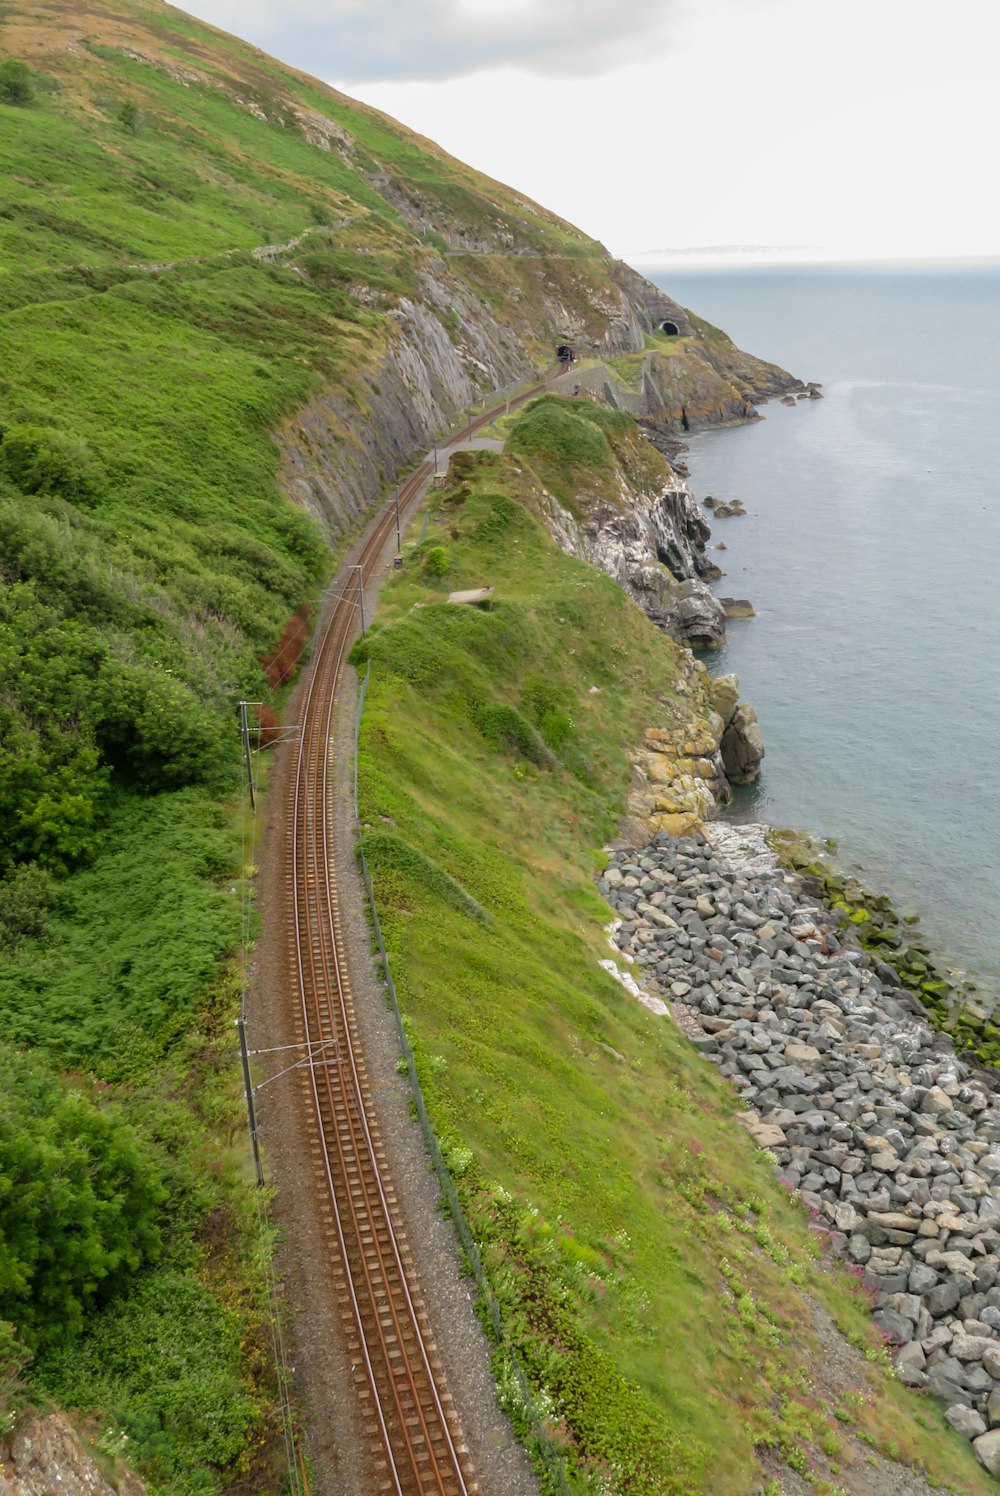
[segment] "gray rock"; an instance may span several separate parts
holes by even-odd
[[[723,764],[727,777],[732,784],[749,783],[758,776],[765,750],[762,737],[754,709],[744,703],[739,706],[725,730],[721,744]]]
[[[958,1433],[967,1439],[972,1440],[986,1432],[987,1424],[980,1414],[973,1409],[960,1404],[955,1404],[945,1410],[945,1418]]]
[[[1000,1475],[1000,1429],[993,1429],[975,1438],[973,1442],[973,1448],[980,1461],[989,1472],[994,1475]]]
[[[938,1284],[924,1298],[925,1306],[933,1317],[938,1318],[952,1311],[957,1307],[960,1297],[959,1288],[953,1280]]]

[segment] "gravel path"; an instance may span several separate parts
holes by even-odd
[[[381,1134],[438,1348],[472,1456],[482,1496],[537,1496],[538,1486],[525,1453],[497,1405],[486,1340],[473,1311],[469,1279],[462,1275],[455,1233],[437,1209],[438,1190],[417,1123],[410,1116],[408,1080],[394,1071],[399,1052],[391,1010],[375,967],[354,850],[353,799],[353,737],[357,690],[354,672],[348,668],[336,710],[334,729],[334,823],[338,884],[349,974]],[[315,1471],[314,1496],[368,1496],[373,1489],[357,1453],[366,1443],[358,1424],[342,1342],[340,1314],[329,1275],[314,1172],[303,1130],[301,1083],[295,1071],[259,1090],[259,1118],[269,1180],[276,1185],[275,1213],[284,1233],[278,1266],[285,1286],[295,1378],[307,1432],[307,1448]],[[289,1044],[292,987],[286,924],[283,809],[296,745],[279,749],[264,802],[257,900],[264,926],[251,971],[248,1024],[251,1048],[260,1049]],[[366,604],[371,613],[396,545],[392,536],[376,574],[366,585]],[[277,1053],[259,1061],[261,1077],[275,1075],[296,1057]],[[295,722],[301,685],[284,714],[286,722]],[[331,591],[341,591],[342,574]]]

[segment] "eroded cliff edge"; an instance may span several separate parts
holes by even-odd
[[[348,375],[317,390],[276,433],[281,455],[281,483],[288,496],[320,520],[333,543],[349,533],[382,490],[463,412],[496,391],[557,374],[555,347],[567,341],[578,355],[574,367],[557,382],[560,389],[588,391],[603,402],[644,420],[653,432],[668,436],[698,427],[757,419],[756,403],[802,385],[791,374],[745,354],[624,265],[598,255],[567,263],[563,257],[498,250],[423,256],[414,294],[396,296],[358,286],[385,314],[377,345]],[[662,334],[664,321],[684,329],[677,335]],[[696,531],[696,517],[688,514],[683,527]],[[673,503],[688,505],[680,485]],[[294,249],[286,262],[296,270]]]

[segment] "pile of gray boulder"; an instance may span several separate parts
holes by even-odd
[[[935,1032],[907,993],[884,982],[850,933],[844,932],[831,912],[806,899],[763,844],[762,829],[714,826],[706,834],[714,839],[657,837],[648,847],[616,851],[597,885],[616,913],[612,938],[640,987],[667,998],[691,1042],[730,1078],[750,1106],[739,1118],[757,1143],[773,1152],[779,1173],[828,1227],[833,1248],[862,1271],[874,1294],[875,1320],[892,1346],[901,1378],[942,1398],[949,1422],[971,1441],[985,1468],[1000,1475],[1000,1115],[995,1076],[976,1071],[957,1057],[947,1036]]]

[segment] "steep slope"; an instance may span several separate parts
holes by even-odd
[[[253,924],[245,894],[253,859],[240,844],[238,699],[262,699],[278,712],[334,550],[417,451],[481,396],[550,368],[556,343],[569,339],[589,361],[666,358],[724,419],[743,416],[747,399],[789,384],[788,376],[718,347],[681,308],[571,227],[390,121],[156,0],[10,2],[0,10],[0,811],[0,1008],[5,1044],[36,1057],[0,1056],[39,1133],[60,1138],[50,1161],[72,1209],[112,1224],[65,1264],[76,1312],[69,1323],[45,1285],[46,1257],[29,1231],[15,1287],[0,1277],[0,1315],[21,1337],[0,1337],[0,1381],[6,1401],[19,1369],[49,1396],[92,1412],[108,1449],[128,1446],[157,1490],[275,1489],[271,1452],[279,1414],[266,1349],[266,1310],[252,1228],[243,1218],[244,1116],[231,1039],[238,989],[234,957]],[[138,1245],[101,1206],[117,1178],[93,1137],[136,1165],[156,1220]],[[22,1324],[25,1296],[49,1305],[44,1323]],[[664,352],[661,322],[679,329]]]
[[[544,511],[538,478],[512,453],[455,460],[424,537],[411,546],[355,659],[370,669],[359,753],[362,844],[373,877],[381,927],[422,1090],[506,1329],[495,1355],[502,1396],[530,1446],[562,1464],[567,1484],[542,1488],[620,1496],[775,1496],[786,1493],[984,1492],[993,1484],[935,1405],[900,1385],[868,1317],[870,1288],[832,1261],[823,1222],[774,1179],[774,1155],[752,1146],[733,1113],[763,1146],[784,1136],[738,1108],[738,1089],[700,1056],[654,993],[658,971],[670,970],[662,990],[682,999],[698,978],[694,934],[708,902],[679,886],[684,859],[705,853],[696,843],[640,834],[606,864],[630,788],[630,760],[644,738],[666,740],[704,711],[704,671],[652,625],[617,582],[559,550],[535,515]],[[609,908],[597,891],[617,891],[619,972],[608,954]],[[484,607],[450,604],[448,593],[491,583]],[[513,1361],[525,1370],[531,1399],[520,1393]],[[703,1033],[694,1043],[712,1054],[715,1040]]]

